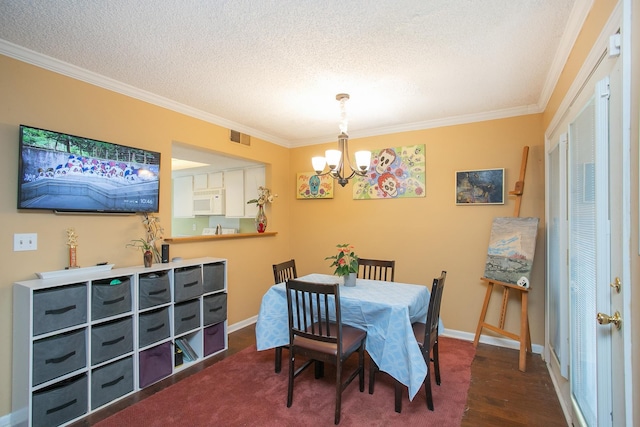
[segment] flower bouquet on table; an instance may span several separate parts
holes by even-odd
[[[358,257],[354,251],[354,246],[349,244],[339,244],[335,246],[339,249],[336,255],[326,257],[325,260],[332,260],[331,267],[335,267],[335,275],[343,277],[345,286],[355,286],[355,281],[358,270]]]

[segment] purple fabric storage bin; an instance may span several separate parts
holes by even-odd
[[[217,352],[223,350],[225,345],[225,329],[224,322],[222,322],[203,329],[204,337],[204,356],[207,356]]]
[[[143,388],[155,382],[172,374],[173,362],[173,356],[170,341],[140,352],[139,355],[139,387]]]

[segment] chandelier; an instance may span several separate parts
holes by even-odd
[[[335,96],[340,104],[340,133],[338,136],[338,149],[327,150],[324,157],[312,157],[312,164],[317,176],[330,174],[343,187],[347,184],[350,179],[356,175],[363,176],[367,173],[370,165],[371,155],[371,151],[361,151],[355,152],[355,159],[356,167],[354,168],[349,157],[348,144],[348,136],[347,132],[348,122],[345,105],[350,95],[342,93]],[[325,173],[325,166],[329,167]]]

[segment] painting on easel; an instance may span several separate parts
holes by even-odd
[[[500,217],[493,220],[485,268],[484,277],[495,280],[518,285],[522,287],[528,288],[535,250],[538,222],[538,218]]]

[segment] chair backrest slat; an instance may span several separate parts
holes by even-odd
[[[341,340],[339,288],[338,284],[323,284],[307,282],[294,279],[289,279],[286,283],[287,298],[289,317],[290,345],[295,335],[331,343],[337,343],[341,350]]]
[[[273,267],[274,280],[275,284],[283,283],[290,279],[297,279],[297,274],[295,260],[291,258],[291,260],[283,262],[278,264],[274,264]]]
[[[394,281],[395,260],[380,260],[359,258],[358,263],[359,267],[357,277],[365,279],[387,281]]]

